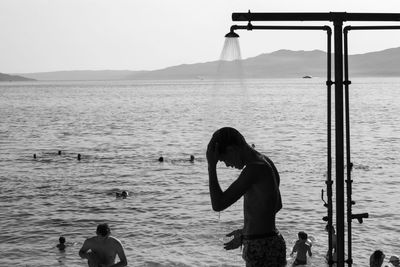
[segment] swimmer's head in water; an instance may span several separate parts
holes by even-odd
[[[64,244],[66,241],[64,237],[62,235],[59,239],[59,243],[62,244]]]
[[[124,199],[125,198],[128,196],[128,192],[126,191],[122,191],[121,195]]]
[[[102,223],[104,224],[99,224],[97,227],[96,234],[101,236],[104,237],[108,236],[110,233],[110,229],[107,223]]]

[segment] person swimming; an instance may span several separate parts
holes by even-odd
[[[192,163],[193,163],[195,159],[194,155],[190,155],[190,160],[188,160]]]
[[[128,192],[127,191],[123,191],[121,192],[116,192],[116,198],[123,198],[123,199],[127,198],[128,194]]]
[[[65,243],[66,241],[65,237],[61,236],[59,239],[59,244],[56,245],[56,246],[60,251],[64,251],[66,247]]]
[[[161,162],[165,161],[163,160],[165,159],[161,156],[162,157],[159,157],[158,161]]]

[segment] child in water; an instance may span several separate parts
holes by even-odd
[[[337,255],[336,251],[337,243],[337,238],[335,233],[335,229],[332,225],[331,227],[332,237],[332,259],[333,261],[337,261]],[[326,255],[326,259],[328,262],[329,258],[329,251],[327,251]],[[326,225],[325,229],[328,233],[329,231],[329,225]]]
[[[385,255],[381,250],[375,250],[373,254],[370,257],[370,267],[381,267],[384,261]]]
[[[390,263],[395,267],[399,267],[400,265],[400,261],[398,257],[396,256],[391,256],[389,260]]]
[[[308,236],[305,232],[301,231],[298,234],[298,238],[299,238],[296,242],[292,250],[291,255],[292,256],[294,252],[297,252],[296,258],[293,264],[293,266],[299,265],[303,265],[307,264],[307,251],[310,257],[312,256],[311,248],[311,244],[308,241]]]

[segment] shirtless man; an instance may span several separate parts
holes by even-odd
[[[208,169],[209,177],[209,185],[212,207],[214,211],[221,211],[227,208],[244,196],[244,224],[242,229],[236,230],[226,236],[233,236],[232,240],[224,245],[226,250],[235,249],[242,245],[244,246],[242,256],[246,262],[246,266],[259,266],[280,267],[286,265],[286,246],[283,238],[276,229],[275,220],[276,213],[282,208],[282,203],[279,189],[280,179],[278,172],[272,161],[267,157],[258,152],[246,142],[243,136],[235,129],[229,127],[225,127],[218,130],[214,133],[208,145],[207,152]],[[227,167],[233,167],[239,169],[243,169],[238,178],[224,191],[222,191],[218,181],[216,167],[218,161],[223,161]]]
[[[122,267],[127,265],[127,261],[122,244],[119,240],[111,236],[110,235],[110,227],[106,224],[98,224],[96,232],[97,236],[86,239],[82,247],[79,252],[80,257],[88,259],[88,267]],[[116,255],[118,255],[120,261],[117,263],[115,263]]]

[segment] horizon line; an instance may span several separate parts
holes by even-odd
[[[0,72],[1,73],[11,75],[35,74],[42,73],[70,72],[87,72],[94,71],[92,72],[108,71],[110,72],[115,71],[123,72],[121,71],[132,72],[149,72],[163,70],[168,68],[180,66],[185,65],[190,65],[208,63],[212,62],[225,61],[232,61],[239,60],[241,61],[249,59],[258,57],[262,55],[272,54],[280,51],[301,52],[309,52],[320,51],[324,53],[328,52],[320,49],[306,50],[279,49],[271,52],[262,53],[255,56],[251,56],[243,59],[227,60],[223,60],[219,59],[210,61],[205,61],[193,63],[184,63],[176,65],[172,65],[160,68],[144,70],[144,69],[139,70],[123,69],[72,69],[66,70],[68,69],[60,70],[37,71],[23,72]],[[388,50],[400,48],[400,47],[394,47],[388,48],[381,50],[371,51],[363,53],[349,54],[349,56],[365,55],[366,54],[380,52]]]

